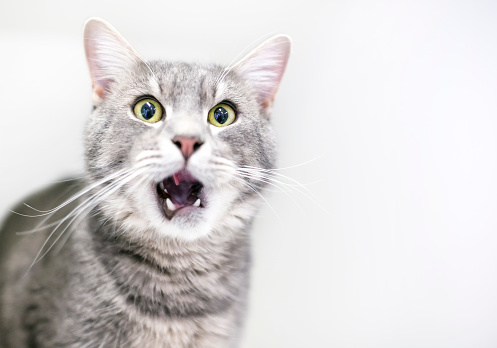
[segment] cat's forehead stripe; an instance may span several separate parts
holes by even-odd
[[[172,64],[168,64],[157,67],[163,72],[159,83],[150,76],[150,88],[152,92],[158,91],[164,99],[166,103],[176,109],[202,110],[206,104],[210,103],[213,95],[215,95],[215,88],[211,84],[211,80],[209,77],[212,72],[204,67],[183,63],[178,66]],[[156,64],[160,64],[158,61]]]

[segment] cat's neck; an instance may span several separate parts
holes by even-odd
[[[189,268],[202,268],[210,264],[215,265],[231,258],[238,259],[240,255],[240,247],[248,252],[249,238],[249,231],[252,219],[243,220],[234,228],[223,227],[219,230],[212,231],[211,235],[192,241],[187,241],[167,236],[160,237],[152,241],[136,238],[136,233],[127,233],[122,226],[117,228],[118,222],[114,223],[97,213],[92,216],[90,222],[90,228],[96,248],[108,255],[128,254],[133,255],[135,259],[154,264],[158,267],[168,267],[176,269]]]
[[[190,243],[168,239],[158,243],[160,247],[137,245],[118,236],[120,231],[114,231],[112,224],[101,223],[96,215],[91,224],[93,247],[101,265],[113,282],[123,299],[133,310],[145,315],[172,317],[187,317],[221,313],[232,307],[234,302],[243,298],[247,287],[250,258],[248,236],[244,231],[221,238],[221,234],[213,235],[206,239]]]

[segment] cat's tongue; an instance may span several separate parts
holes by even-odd
[[[186,170],[182,170],[165,179],[162,183],[162,195],[165,199],[169,198],[174,205],[175,208],[180,208],[186,206],[193,205],[198,200],[200,191],[202,188],[202,184]]]
[[[173,175],[173,180],[176,186],[180,185],[183,182],[194,182],[198,181],[186,170],[184,169],[174,174]]]

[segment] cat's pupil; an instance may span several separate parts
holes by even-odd
[[[228,111],[224,108],[222,107],[218,107],[214,112],[214,117],[219,124],[223,124],[228,120],[229,114],[228,116]]]
[[[141,114],[144,119],[147,120],[151,119],[154,115],[156,111],[156,110],[155,106],[151,103],[150,102],[146,102],[142,107],[141,110]]]

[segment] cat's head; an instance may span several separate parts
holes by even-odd
[[[274,166],[276,151],[269,118],[274,97],[285,69],[290,51],[290,39],[286,36],[275,36],[262,44],[237,63],[226,68],[216,65],[205,65],[142,60],[129,44],[107,23],[98,19],[89,19],[84,30],[85,48],[92,82],[94,109],[86,129],[86,147],[87,170],[93,184],[99,188],[96,194],[106,218],[123,226],[126,231],[144,237],[168,236],[190,241],[206,236],[215,230],[232,231],[250,222],[257,208],[264,170]]]

